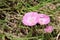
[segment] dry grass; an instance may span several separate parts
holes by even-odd
[[[60,9],[60,1],[58,0],[0,0],[0,40],[56,40],[56,38],[58,34],[60,31],[60,11],[59,13]],[[54,31],[50,34],[48,33],[44,33],[44,31],[43,30],[46,25],[40,26],[42,25],[38,25],[38,24],[33,27],[31,27],[23,25],[21,21],[22,21],[22,19],[23,15],[27,12],[31,12],[29,11],[34,11],[40,13],[48,14],[50,16],[51,20],[51,22],[47,25],[52,25],[54,27]]]

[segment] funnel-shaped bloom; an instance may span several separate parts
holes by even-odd
[[[38,20],[38,13],[36,12],[30,12],[26,13],[23,17],[23,21],[22,19],[23,24],[29,26],[33,26],[37,24]]]
[[[52,26],[48,26],[43,30],[47,33],[51,33],[53,31],[53,27]]]
[[[44,25],[49,23],[50,21],[50,17],[48,15],[44,14],[39,14],[39,18],[38,22],[40,25]]]

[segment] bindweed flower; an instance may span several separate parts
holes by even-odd
[[[40,25],[44,25],[49,23],[50,21],[50,17],[48,15],[44,14],[39,14],[39,17],[38,22]]]
[[[22,24],[23,23],[25,25],[29,26],[33,26],[37,24],[38,20],[38,13],[36,12],[29,12],[27,13],[23,16]]]
[[[53,31],[53,27],[52,26],[48,26],[43,30],[47,33],[51,33]]]

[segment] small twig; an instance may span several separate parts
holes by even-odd
[[[11,10],[11,8],[5,8],[1,9],[0,7],[0,10],[3,10],[1,11],[6,10]]]

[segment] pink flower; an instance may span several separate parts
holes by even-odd
[[[38,20],[38,13],[36,12],[29,12],[27,13],[23,16],[22,24],[23,23],[25,25],[29,26],[33,26],[37,24]]]
[[[50,21],[50,17],[48,15],[44,14],[39,14],[39,18],[38,23],[41,25],[48,24]]]
[[[53,27],[51,26],[47,26],[44,30],[45,32],[50,33],[53,31]]]

